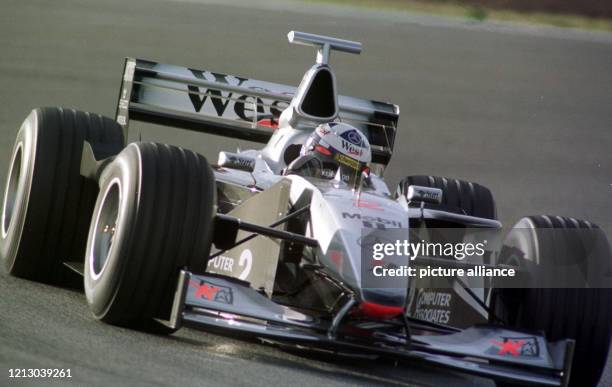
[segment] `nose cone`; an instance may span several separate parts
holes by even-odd
[[[354,291],[358,299],[363,305],[362,312],[370,317],[380,318],[385,316],[398,314],[398,307],[402,310],[405,306],[409,281],[407,277],[390,277],[373,275],[375,266],[380,266],[381,262],[373,259],[366,246],[362,246],[362,234],[349,230],[338,229],[334,234],[327,250],[320,249],[319,254],[321,263],[338,279]],[[400,263],[396,261],[382,263],[383,266],[399,267]],[[408,265],[408,258],[405,258],[401,265]]]
[[[382,234],[386,238],[408,239],[407,216],[399,204],[389,198],[362,194],[358,204],[352,191],[333,191],[314,196],[311,206],[311,214],[314,236],[319,242],[319,259],[332,275],[354,291],[360,303],[366,305],[364,311],[382,315],[397,314],[398,308],[403,308],[406,302],[408,285],[408,277],[373,276],[374,266],[407,267],[410,257],[390,257],[380,261],[373,259],[367,236],[373,232],[375,227],[386,227],[375,231],[377,235]]]

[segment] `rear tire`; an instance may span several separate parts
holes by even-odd
[[[511,327],[533,331],[544,331],[548,340],[553,341],[569,338],[576,340],[573,363],[570,375],[570,386],[596,386],[606,363],[612,331],[612,288],[536,288],[514,289],[495,289],[492,296],[494,312]],[[552,216],[532,216],[521,219],[512,230],[533,230],[528,232],[511,231],[507,237],[501,259],[505,262],[528,267],[534,264],[559,265],[571,260],[579,262],[589,257],[588,266],[597,268],[602,271],[610,270],[611,260],[609,244],[601,229],[592,223],[571,218]],[[542,231],[552,228],[561,230],[554,233]],[[500,382],[498,386],[509,386]],[[533,238],[525,238],[526,234]]]
[[[414,185],[441,189],[443,192],[441,205],[437,206],[441,209],[466,215],[496,220],[497,218],[495,202],[491,191],[487,188],[479,184],[456,179],[441,177],[421,175],[408,176],[401,180],[397,187],[396,196],[405,196],[410,185]],[[436,208],[436,206],[428,204],[426,207]]]
[[[205,158],[191,151],[167,145],[148,143],[131,143],[104,170],[100,179],[100,191],[91,222],[87,244],[85,268],[85,292],[89,306],[95,317],[108,323],[140,329],[150,327],[153,318],[168,319],[180,268],[186,268],[195,272],[204,272],[211,247],[213,220],[216,213],[216,195],[214,175]]]
[[[88,225],[98,191],[96,183],[80,176],[80,166],[84,141],[89,141],[97,158],[105,158],[118,153],[124,146],[123,134],[120,126],[113,120],[99,115],[69,109],[55,108],[40,108],[32,111],[24,121],[18,133],[12,153],[2,205],[2,215],[0,253],[6,271],[12,275],[32,280],[62,285],[74,284],[76,275],[61,263],[66,260],[81,261],[84,256]]]

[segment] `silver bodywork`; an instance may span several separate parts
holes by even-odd
[[[441,191],[429,188],[410,189],[407,196],[394,197],[382,177],[392,155],[400,108],[392,104],[338,95],[334,74],[329,63],[331,50],[359,54],[362,46],[356,42],[292,31],[288,36],[290,42],[316,47],[318,60],[304,75],[298,87],[129,58],[126,60],[116,119],[127,133],[130,119],[165,124],[213,134],[247,139],[265,144],[260,148],[233,152],[221,151],[215,169],[220,211],[231,214],[257,195],[284,181],[288,187],[286,207],[291,208],[309,206],[309,216],[303,234],[320,242],[312,263],[323,265],[326,272],[344,282],[365,301],[368,297],[361,284],[361,230],[392,228],[407,230],[404,239],[408,240],[408,219],[432,219],[454,222],[471,227],[501,228],[497,221],[426,208],[416,208],[410,205],[410,200],[441,202]],[[331,121],[349,122],[367,135],[372,148],[373,161],[368,183],[355,187],[348,186],[337,179],[321,180],[295,175],[286,175],[284,171],[317,125]],[[245,274],[246,256],[252,256],[253,242],[249,242],[215,259],[208,267],[223,274],[235,276],[252,282],[253,278]],[[260,263],[255,256],[250,266],[258,280],[253,284],[256,288],[264,287],[270,295],[274,274],[268,267],[279,262]],[[405,305],[407,294],[401,290],[394,290],[376,289],[391,305]],[[239,211],[242,218],[261,224],[264,220],[255,210],[247,211]],[[343,255],[342,268],[330,257],[330,253]],[[312,107],[313,102],[326,101],[326,107]],[[266,204],[250,203],[252,208],[266,208]],[[279,254],[279,250],[269,243],[266,248]],[[397,265],[409,265],[407,256],[405,262],[396,262]],[[269,272],[269,276],[262,276],[261,271]]]
[[[399,114],[397,105],[339,95],[329,62],[331,50],[360,53],[360,43],[291,31],[289,41],[317,48],[317,62],[308,70],[297,88],[263,81],[128,58],[125,65],[116,118],[127,133],[130,119],[184,128],[206,133],[250,140],[264,144],[260,149],[220,153],[217,164],[213,165],[218,195],[218,210],[220,214],[267,228],[269,235],[279,228],[287,232],[285,241],[239,230],[234,242],[212,254],[205,274],[181,273],[170,323],[175,328],[182,323],[214,329],[234,329],[272,340],[289,341],[355,352],[366,352],[410,358],[486,376],[545,385],[562,385],[567,383],[573,347],[571,340],[549,344],[540,334],[529,337],[541,351],[535,356],[515,359],[501,356],[491,349],[490,340],[503,341],[518,334],[502,328],[483,327],[466,330],[418,322],[418,327],[448,334],[439,336],[411,335],[405,315],[399,328],[386,323],[367,325],[374,332],[368,345],[338,338],[342,322],[356,306],[367,303],[406,309],[413,303],[418,290],[406,280],[397,287],[362,286],[362,232],[389,228],[403,230],[402,239],[407,240],[410,219],[431,219],[475,227],[500,229],[499,222],[411,204],[441,201],[442,191],[417,186],[406,196],[395,197],[381,176],[392,155]],[[359,186],[348,186],[339,179],[323,180],[286,172],[287,166],[297,156],[301,146],[317,125],[334,120],[351,123],[366,135],[372,147],[373,161],[369,179]],[[477,322],[486,322],[485,293],[478,302],[461,287],[457,292],[475,312]],[[290,297],[274,297],[282,281],[289,284],[304,283],[306,288],[295,287],[286,292]],[[203,299],[193,291],[201,285],[216,289],[214,299]],[[291,217],[291,213],[300,213],[297,225],[278,221]],[[496,362],[500,365],[462,360],[463,356]],[[300,247],[291,241],[291,235],[303,238]],[[396,265],[410,265],[406,257]],[[311,315],[303,309],[319,311]]]

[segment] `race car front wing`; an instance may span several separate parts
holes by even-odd
[[[332,320],[319,319],[274,302],[242,281],[213,274],[194,274],[181,270],[170,321],[164,322],[173,328],[184,326],[224,333],[232,331],[269,341],[328,350],[339,354],[368,355],[422,362],[450,369],[503,381],[545,386],[567,386],[575,341],[567,339],[549,343],[541,333],[518,331],[495,325],[478,325],[462,330],[457,329],[449,333],[433,335],[429,334],[391,334],[381,330],[368,337],[354,337],[346,330],[339,330],[339,326],[347,315],[353,304],[347,303]]]

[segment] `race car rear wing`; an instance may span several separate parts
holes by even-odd
[[[126,58],[116,114],[116,120],[123,127],[126,140],[130,120],[146,122],[257,142],[266,143],[277,128],[280,114],[289,104],[295,92],[295,87],[230,75],[158,63],[140,59]],[[339,119],[355,126],[367,135],[372,146],[372,161],[385,167],[389,162],[392,154],[400,108],[393,104],[338,95]]]

